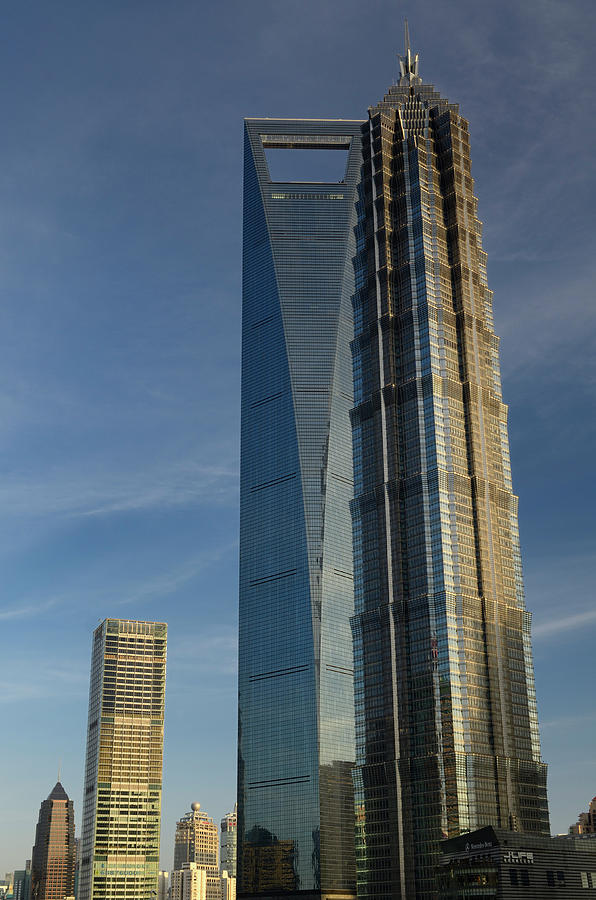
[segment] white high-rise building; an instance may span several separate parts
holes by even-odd
[[[194,862],[182,863],[182,868],[172,872],[171,900],[207,900],[207,871]]]
[[[158,874],[158,885],[157,900],[168,900],[169,895],[170,877],[170,873],[167,871],[160,870]]]
[[[236,900],[236,878],[232,876],[224,869],[221,876],[221,900]]]

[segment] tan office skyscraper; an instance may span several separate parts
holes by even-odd
[[[61,783],[58,782],[48,797],[41,805],[32,855],[31,882],[30,895],[32,900],[61,900],[74,894],[75,853],[74,820],[73,803],[68,797]]]
[[[213,819],[201,810],[200,803],[194,802],[191,806],[191,810],[177,822],[175,838],[174,859],[174,871],[181,870],[186,863],[195,863],[206,872],[206,900],[220,900],[219,850],[218,829]]]
[[[167,625],[160,623],[107,619],[94,632],[91,675],[79,889],[78,900],[136,900],[157,895],[158,881]]]

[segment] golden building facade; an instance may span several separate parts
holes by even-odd
[[[158,886],[167,630],[166,624],[107,618],[94,632],[91,674],[83,820],[80,855],[79,900],[130,900],[157,895]]]
[[[434,899],[440,840],[487,825],[536,834],[549,834],[545,766],[541,759],[530,638],[530,616],[524,602],[517,520],[517,498],[512,491],[506,411],[501,392],[498,339],[493,329],[492,306],[471,169],[468,124],[457,108],[422,80],[407,40],[399,81],[373,109],[363,130],[364,160],[357,231],[354,362],[356,405],[353,414],[355,497],[353,504],[356,614],[353,620],[357,757],[355,770],[358,896],[367,898]]]

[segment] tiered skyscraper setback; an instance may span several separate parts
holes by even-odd
[[[91,673],[83,819],[80,854],[81,858],[78,900],[136,900],[141,897],[157,896],[159,863],[167,625],[159,623],[107,618],[94,632]]]
[[[75,829],[73,803],[69,798],[59,780],[46,800],[42,801],[36,831],[35,842],[32,853],[29,892],[31,900],[63,900],[74,895],[75,871]],[[24,892],[27,886],[28,876],[26,869],[13,887],[15,897]]]
[[[354,749],[352,641],[349,620],[354,611],[350,503],[353,493],[350,411],[353,401],[350,345],[353,335],[352,309],[357,189],[361,169],[360,122],[346,121],[251,119],[246,122],[245,145],[240,582],[238,895],[244,897],[320,898],[335,890],[338,899],[355,897],[352,772]],[[335,149],[347,157],[344,178],[338,183],[319,181],[274,183],[270,176],[266,153],[270,149],[292,154]]]
[[[439,840],[487,825],[540,835],[549,833],[545,765],[541,761],[530,637],[530,617],[524,603],[517,520],[517,499],[512,490],[506,412],[501,393],[498,339],[495,334],[471,168],[468,124],[456,107],[422,82],[407,40],[399,81],[371,111],[363,132],[364,167],[358,229],[355,360],[355,491],[354,514],[356,614],[354,618],[357,749],[356,790],[358,890],[360,898],[434,898]]]

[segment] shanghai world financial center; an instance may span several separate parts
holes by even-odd
[[[545,768],[540,752],[528,614],[524,603],[515,497],[511,481],[506,412],[500,388],[499,352],[471,172],[468,125],[456,106],[422,81],[407,39],[398,80],[364,120],[246,120],[244,235],[239,716],[239,896],[246,898],[434,898],[441,840],[487,825],[536,834],[549,834]],[[282,149],[295,154],[341,150],[347,163],[342,181],[274,181],[267,156]]]

